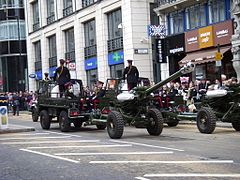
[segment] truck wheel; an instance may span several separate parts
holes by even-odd
[[[124,128],[124,121],[122,116],[120,112],[115,111],[111,111],[108,115],[107,122],[107,130],[110,137],[110,138],[114,139],[118,139],[122,137],[123,132]]]
[[[51,118],[49,116],[47,111],[46,110],[42,110],[40,113],[40,122],[42,129],[49,129],[50,127],[51,122]]]
[[[170,122],[167,122],[167,125],[170,127],[174,127],[178,125],[179,123],[179,121],[174,121]]]
[[[215,114],[211,108],[205,107],[203,107],[198,111],[196,121],[197,121],[197,125],[198,129],[201,133],[210,134],[215,130],[217,118]]]
[[[38,109],[34,108],[32,110],[32,118],[33,122],[37,122],[38,120],[38,115],[37,110]]]
[[[148,133],[151,135],[155,136],[159,136],[161,134],[163,127],[163,118],[161,113],[158,109],[154,108],[150,109],[149,108],[148,114],[148,118],[149,116],[150,123],[147,128]]]
[[[68,120],[68,116],[66,111],[61,111],[61,112],[59,116],[59,125],[60,129],[62,132],[66,132],[70,131],[71,125],[69,121]]]
[[[106,128],[106,124],[102,124],[100,125],[96,125],[97,129],[102,130],[104,130]]]
[[[233,128],[237,131],[240,131],[240,121],[233,121],[232,124]]]
[[[74,127],[79,128],[82,126],[82,122],[78,120],[73,122],[74,126]]]

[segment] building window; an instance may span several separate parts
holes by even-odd
[[[50,24],[55,21],[55,17],[54,4],[54,0],[47,0],[47,24]]]
[[[74,28],[72,28],[65,31],[65,37],[66,49],[65,58],[71,61],[71,62],[75,62],[75,47],[74,32]]]
[[[63,10],[63,17],[67,16],[73,13],[73,11],[72,0],[63,0],[64,9]]]
[[[8,20],[10,21],[6,21],[0,22],[0,38],[1,42],[3,40],[17,40],[19,39],[18,34],[18,30],[20,31],[20,39],[26,39],[26,34],[25,23],[24,21],[20,21],[19,29],[18,26],[18,24],[16,20]]]
[[[122,16],[121,9],[114,11],[107,14],[108,20],[108,51],[113,51],[118,50],[123,48],[123,45],[122,28],[119,28],[119,26],[122,22]]]
[[[215,23],[226,20],[225,9],[226,9],[225,6],[226,8],[225,0],[211,0],[208,2],[209,18],[209,22],[210,24]]]
[[[24,5],[23,4],[23,0],[0,0],[0,8],[9,7],[23,7]]]
[[[93,0],[82,0],[82,6],[83,8],[91,5],[92,3],[93,5],[95,1]]]
[[[174,34],[183,32],[184,30],[184,15],[183,11],[175,11],[177,12],[173,12],[169,14],[169,20],[170,30],[170,34]]]
[[[97,55],[96,38],[96,31],[95,20],[90,20],[92,21],[89,21],[85,23],[84,24],[84,29],[85,45],[84,51],[85,57],[85,59],[88,59],[89,58]]]
[[[32,4],[33,14],[33,31],[34,31],[40,28],[39,19],[39,10],[38,1],[36,1]]]
[[[124,64],[120,64],[116,65],[110,66],[110,76],[113,78],[122,78],[124,69]]]
[[[203,4],[197,4],[197,5],[189,7],[190,8],[186,8],[185,13],[186,11],[186,28],[189,29],[194,29],[198,27],[206,26],[206,18],[205,5]]]
[[[94,69],[86,71],[87,77],[87,84],[90,88],[91,89],[93,90],[94,88],[95,83],[96,83],[98,78],[97,73],[98,75],[97,69]]]
[[[34,43],[34,47],[35,57],[35,71],[40,71],[42,69],[41,58],[41,45],[40,41],[36,41],[38,42]]]
[[[48,38],[49,46],[49,65],[50,69],[52,67],[56,67],[57,65],[57,56],[56,41],[56,35],[53,35]]]

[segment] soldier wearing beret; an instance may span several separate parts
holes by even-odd
[[[132,64],[132,60],[127,60],[128,62],[128,67],[126,67],[124,71],[123,78],[125,81],[125,76],[127,76],[128,91],[129,90],[130,90],[137,86],[138,81],[139,77],[139,72],[137,68],[138,67],[133,66]]]

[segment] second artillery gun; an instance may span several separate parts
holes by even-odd
[[[153,106],[152,103],[153,98],[151,94],[158,89],[169,82],[176,79],[185,74],[192,72],[195,66],[191,64],[187,64],[187,65],[183,67],[178,71],[166,79],[162,81],[151,87],[136,87],[132,90],[130,92],[128,91],[121,90],[119,95],[119,92],[106,91],[105,97],[111,97],[109,103],[108,101],[108,105],[109,113],[107,119],[107,130],[110,137],[114,139],[117,139],[122,137],[124,129],[124,125],[127,124],[135,126],[137,128],[146,128],[149,134],[154,136],[158,136],[161,134],[163,127],[163,119],[161,111]],[[121,89],[119,88],[116,90],[118,91]]]

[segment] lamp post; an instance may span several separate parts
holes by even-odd
[[[19,64],[21,60],[21,52],[22,50],[21,43],[20,39],[21,41],[20,34],[20,24],[19,13],[18,15],[10,16],[8,15],[8,11],[7,6],[4,6],[4,11],[6,14],[6,19],[8,22],[9,18],[13,18],[17,20],[17,24],[18,36],[18,42],[19,48],[18,46],[19,50]],[[18,90],[18,83],[19,83],[17,78],[17,92]],[[16,74],[16,78],[18,77],[17,75],[17,71]]]

